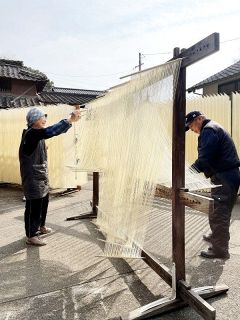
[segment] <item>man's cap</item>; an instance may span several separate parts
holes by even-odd
[[[30,109],[27,114],[26,118],[28,127],[31,127],[34,123],[34,122],[38,120],[42,117],[46,115],[45,114],[42,110],[37,107],[34,107]]]
[[[195,119],[196,118],[201,115],[203,115],[203,113],[199,111],[192,111],[188,113],[185,118],[185,131],[188,131],[189,130],[189,126]]]

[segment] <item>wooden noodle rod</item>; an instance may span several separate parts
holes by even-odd
[[[179,195],[180,199],[180,203],[193,209],[204,213],[209,214],[213,212],[214,208],[214,200],[211,198],[193,193],[188,191],[180,190]],[[172,199],[172,189],[158,184],[156,188],[155,195],[157,197],[169,199]]]

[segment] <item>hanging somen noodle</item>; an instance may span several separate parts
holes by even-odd
[[[148,212],[151,210],[157,183],[171,188],[172,174],[172,118],[173,102],[181,60],[175,60],[134,76],[129,82],[114,88],[105,96],[96,100],[88,105],[87,115],[78,126],[80,139],[78,147],[79,162],[75,170],[102,171],[100,181],[100,197],[97,224],[106,237],[106,242],[104,254],[113,257],[140,257],[146,232]],[[187,169],[186,174],[186,186],[194,189],[210,187],[210,183],[203,177]],[[186,168],[190,167],[186,163]]]

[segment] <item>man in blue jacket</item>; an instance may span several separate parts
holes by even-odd
[[[78,121],[80,118],[80,110],[76,110],[71,113],[67,119],[64,119],[53,125],[45,128],[47,115],[42,110],[37,107],[34,107],[29,110],[26,117],[28,128],[23,130],[22,138],[19,150],[20,171],[24,195],[26,198],[26,203],[24,215],[25,225],[25,230],[27,238],[26,244],[30,245],[41,246],[47,244],[37,236],[39,232],[43,234],[51,232],[51,229],[46,227],[45,222],[48,208],[49,196],[48,166],[47,161],[47,152],[45,142],[45,140],[66,132],[72,126],[72,122]]]
[[[217,123],[207,118],[199,111],[192,111],[186,115],[185,130],[191,130],[199,135],[198,140],[198,158],[191,166],[199,172],[203,172],[206,177],[210,177],[212,184],[219,185],[222,187],[212,188],[211,195],[214,200],[214,212],[209,215],[209,221],[211,232],[208,236],[204,235],[203,239],[213,244],[207,251],[202,251],[200,255],[206,258],[216,258],[229,259],[229,241],[230,237],[229,230],[232,209],[236,200],[240,182],[240,174],[239,170],[240,162],[234,143],[230,135]]]

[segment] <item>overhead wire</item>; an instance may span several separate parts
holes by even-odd
[[[50,72],[47,73],[49,74],[60,79],[61,80],[63,80],[67,78],[79,78],[83,79],[94,78],[108,77],[117,76],[121,74],[126,74],[130,72],[128,71],[122,71],[124,72],[119,72],[107,74],[93,75],[77,75],[61,74]],[[146,53],[141,53],[142,57],[145,58],[147,57],[145,56],[163,55],[167,55],[173,53],[170,51],[162,51],[164,52]],[[240,40],[240,37],[236,37],[234,38],[225,40],[220,42],[220,44],[224,44],[230,42]],[[132,69],[134,69],[133,67]]]

